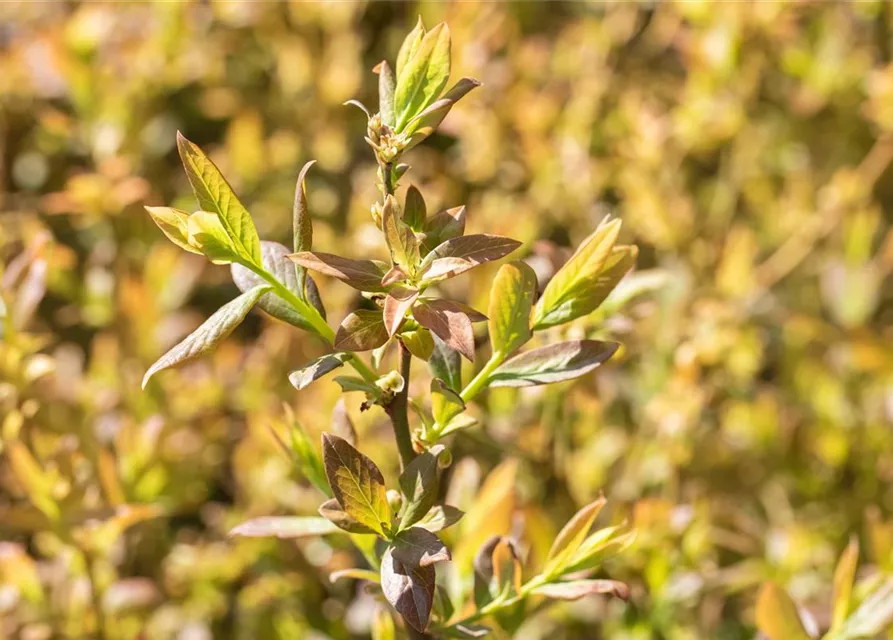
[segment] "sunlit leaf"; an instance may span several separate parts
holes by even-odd
[[[426,31],[420,15],[416,25],[405,38],[399,50],[396,62],[396,76],[398,77],[402,74],[407,62],[413,57],[426,33]]]
[[[201,255],[201,251],[195,247],[189,244],[188,221],[189,213],[170,207],[144,207],[156,224],[162,231],[168,239],[176,245],[187,251]]]
[[[391,336],[397,332],[401,325],[407,312],[418,298],[419,293],[416,288],[399,286],[393,288],[385,298],[383,310],[383,319],[388,335]]]
[[[530,315],[536,293],[537,282],[536,275],[532,268],[522,262],[514,262],[502,266],[497,273],[490,290],[489,319],[489,333],[493,351],[510,355],[531,338]]]
[[[835,570],[833,581],[832,608],[832,616],[831,629],[839,629],[849,616],[852,591],[859,557],[859,546],[857,538],[853,537],[845,550],[841,555]]]
[[[397,116],[397,131],[401,131],[408,121],[422,111],[438,97],[449,79],[450,71],[450,30],[444,22],[425,33],[417,47],[411,47],[410,53],[402,63],[398,55],[398,65],[397,82],[394,99]]]
[[[491,387],[520,387],[555,383],[570,380],[589,373],[612,356],[620,345],[593,340],[576,340],[541,347],[522,353],[508,360],[496,369],[489,378]]]
[[[424,230],[425,237],[424,244],[425,251],[429,252],[446,241],[464,235],[466,222],[466,206],[459,206],[436,213],[425,221]]]
[[[440,378],[450,388],[454,391],[460,392],[462,387],[461,372],[461,363],[460,354],[448,345],[440,338],[436,334],[433,336],[434,348],[429,364],[433,377]]]
[[[856,609],[844,625],[837,637],[846,640],[861,638],[874,638],[883,632],[889,630],[893,624],[893,579],[888,578],[867,597]]]
[[[763,586],[758,596],[756,606],[756,622],[759,630],[771,640],[811,640],[809,636],[804,629],[795,605],[786,592],[779,586],[770,582]]]
[[[410,139],[404,150],[410,150],[431,135],[445,118],[456,103],[472,90],[481,85],[480,81],[470,78],[462,78],[441,98],[435,101],[407,123],[404,132],[410,135]]]
[[[386,343],[389,337],[387,330],[384,324],[381,312],[361,309],[350,314],[342,323],[335,336],[334,345],[336,349],[348,351],[364,351],[376,348]]]
[[[321,504],[318,511],[323,518],[337,529],[356,534],[377,534],[379,530],[361,523],[355,518],[347,513],[336,499],[331,499]]]
[[[332,435],[324,433],[322,437],[323,449],[323,459],[330,486],[339,504],[346,513],[359,523],[384,536],[390,521],[390,510],[386,497],[386,490],[383,476],[375,463],[344,440]]]
[[[589,595],[600,594],[608,594],[627,601],[630,596],[629,587],[624,583],[613,580],[587,579],[545,584],[533,590],[534,595],[542,595],[548,598],[573,601]]]
[[[230,530],[229,535],[247,537],[267,537],[274,536],[280,538],[296,538],[323,535],[342,532],[339,528],[324,518],[318,517],[274,517],[261,517],[249,520]]]
[[[301,390],[310,385],[311,383],[343,365],[349,359],[349,354],[345,353],[333,353],[323,355],[319,357],[297,370],[291,372],[288,377],[290,382],[296,389]]]
[[[198,211],[189,216],[187,221],[188,243],[197,249],[210,260],[216,264],[226,264],[243,259],[217,214],[203,211]]]
[[[435,347],[434,338],[429,330],[420,327],[412,330],[405,330],[399,335],[400,340],[413,356],[425,361],[429,361],[432,357]]]
[[[333,572],[329,575],[329,579],[332,584],[342,579],[351,579],[362,580],[375,583],[380,583],[380,575],[374,571],[354,568],[350,568]]]
[[[603,496],[580,509],[562,529],[554,541],[546,560],[543,572],[546,575],[556,575],[561,573],[587,537],[596,517],[606,502]]]
[[[270,287],[260,286],[252,289],[223,306],[205,321],[201,326],[170,350],[151,366],[144,376],[142,383],[143,389],[155,373],[194,358],[211,350],[231,333],[242,321],[261,296],[268,291]]]
[[[297,264],[313,271],[336,278],[356,289],[361,291],[380,292],[386,291],[381,283],[384,276],[388,271],[388,266],[383,262],[372,260],[354,260],[331,254],[320,252],[303,252],[289,255],[288,258]]]
[[[449,505],[434,505],[423,518],[415,523],[415,526],[424,528],[432,532],[440,531],[449,527],[457,523],[464,516],[464,512],[457,508]]]
[[[426,256],[420,267],[424,282],[430,283],[454,277],[485,262],[501,259],[519,247],[522,243],[505,237],[487,234],[477,234],[458,237],[447,240],[436,247]]]
[[[394,264],[407,274],[414,274],[420,260],[420,252],[418,240],[412,230],[402,219],[398,204],[395,198],[389,195],[386,199],[382,211],[382,229]]]
[[[417,303],[413,310],[413,315],[417,322],[427,328],[449,346],[470,360],[474,360],[474,335],[471,319],[464,309],[452,302],[438,299]]]
[[[431,383],[431,397],[433,417],[439,425],[444,426],[448,425],[452,419],[465,410],[465,403],[461,398],[458,393],[449,388],[444,381],[434,377]]]
[[[379,109],[382,123],[393,128],[396,123],[395,100],[396,78],[394,73],[387,61],[382,61],[376,68],[379,78]]]

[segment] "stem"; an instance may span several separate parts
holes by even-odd
[[[467,403],[479,394],[485,387],[488,381],[489,377],[495,369],[499,367],[505,359],[505,355],[502,352],[498,351],[493,353],[491,357],[484,366],[462,391],[460,395],[463,401]]]
[[[397,393],[385,409],[391,419],[395,437],[400,455],[402,464],[404,468],[415,459],[416,455],[412,443],[408,418],[408,402],[411,360],[412,355],[400,342],[401,366],[401,372],[404,382],[403,390]]]
[[[93,605],[96,622],[96,636],[103,640],[108,637],[107,633],[103,608],[103,593],[98,581],[96,564],[91,552],[86,551],[82,551],[90,583],[92,605]]]
[[[511,598],[502,600],[498,599],[489,603],[474,613],[453,623],[448,627],[453,628],[459,625],[466,625],[477,621],[502,609],[508,608],[527,598],[537,587],[547,584],[550,580],[539,574],[523,586],[518,594]]]
[[[381,164],[382,170],[382,174],[385,197],[389,195],[394,195],[394,191],[392,181],[392,162]]]

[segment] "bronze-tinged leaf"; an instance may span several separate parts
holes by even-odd
[[[344,511],[338,501],[333,498],[325,502],[319,507],[318,511],[320,515],[337,528],[355,534],[376,534],[377,531],[361,523]]]
[[[445,241],[464,235],[466,222],[466,206],[460,206],[439,212],[430,217],[425,223],[424,230],[425,234],[424,249],[429,252]]]
[[[451,557],[449,550],[435,534],[423,528],[417,527],[411,527],[397,534],[393,542],[393,554],[396,559],[406,566],[411,567],[424,567],[433,565],[439,562],[449,561]]]
[[[474,335],[471,319],[457,304],[444,300],[431,300],[415,304],[413,311],[413,317],[423,326],[429,329],[449,346],[472,362],[474,358]]]
[[[580,509],[562,529],[554,541],[546,560],[543,575],[559,575],[571,560],[586,538],[597,516],[607,501],[603,495],[599,498]]]
[[[234,528],[229,532],[229,536],[295,538],[324,535],[334,533],[341,533],[340,529],[327,519],[318,517],[280,517],[268,516],[249,520]]]
[[[291,384],[298,390],[302,390],[318,379],[343,365],[350,356],[346,353],[331,353],[319,357],[297,370],[291,372],[288,377]]]
[[[393,195],[388,195],[382,208],[382,228],[390,253],[392,262],[407,274],[414,274],[420,262],[420,250],[418,241],[412,229],[403,221],[399,205]]]
[[[425,258],[420,267],[424,282],[435,282],[454,277],[485,262],[501,259],[519,247],[522,243],[505,237],[487,234],[476,234],[454,238],[446,241],[433,249]]]
[[[382,278],[381,284],[384,288],[406,280],[408,275],[398,266],[392,266],[385,274]]]
[[[358,441],[355,427],[347,411],[345,399],[342,397],[337,401],[333,411],[331,425],[331,432],[335,435],[344,439],[352,446],[356,447]]]
[[[387,61],[382,61],[376,67],[376,71],[379,76],[379,110],[382,123],[392,128],[396,125],[396,118],[394,102],[394,97],[396,86],[396,78],[394,73]]]
[[[449,505],[434,505],[428,512],[425,517],[418,521],[415,526],[424,528],[432,532],[437,532],[447,528],[459,522],[464,515],[464,512],[457,508]]]
[[[310,251],[312,247],[312,223],[307,204],[305,180],[307,172],[315,164],[315,160],[306,163],[299,173],[296,184],[293,207],[293,246],[295,252]],[[305,292],[307,284],[306,268],[295,264],[294,269],[297,279],[297,288],[299,297],[303,299],[307,297]]]
[[[375,463],[343,439],[324,432],[322,436],[323,456],[327,478],[336,500],[346,513],[360,524],[382,535],[386,533],[391,519],[390,510],[387,500],[384,478]]]
[[[403,220],[413,231],[420,232],[424,232],[427,215],[426,205],[423,197],[418,188],[414,185],[410,185],[407,191],[403,211]]]
[[[585,579],[541,585],[533,590],[534,594],[554,599],[573,601],[589,595],[602,594],[608,594],[628,602],[630,595],[629,587],[624,583],[615,580],[593,579]]]
[[[401,529],[406,529],[423,518],[437,501],[439,493],[439,472],[437,460],[437,456],[442,447],[435,450],[427,451],[416,457],[411,463],[406,466],[399,479],[399,484],[403,498],[403,504],[400,522]]]
[[[381,346],[386,343],[389,337],[388,332],[384,324],[381,312],[372,310],[357,310],[349,315],[342,323],[336,334],[333,345],[336,349],[353,352],[370,350]]]
[[[149,368],[142,381],[142,388],[144,388],[152,376],[158,372],[199,356],[211,350],[231,333],[241,323],[263,294],[270,290],[269,286],[260,286],[242,294],[219,309],[192,333],[166,353]]]
[[[508,355],[513,353],[531,338],[530,316],[536,294],[537,280],[534,270],[529,266],[520,262],[512,262],[501,267],[494,280],[490,290],[489,315],[489,333],[493,351]]]
[[[476,554],[473,561],[474,579],[473,595],[475,603],[479,609],[484,606],[503,591],[509,588],[515,591],[520,590],[521,571],[518,548],[514,540],[506,536],[495,535],[486,540]]]
[[[390,291],[384,301],[383,314],[383,319],[388,335],[392,336],[397,332],[401,325],[407,312],[418,298],[420,292],[416,289],[411,287],[397,286]]]
[[[384,292],[385,288],[381,284],[383,278],[388,271],[388,266],[383,262],[372,260],[354,260],[323,252],[300,252],[287,257],[298,265],[306,268],[338,279],[359,291]]]
[[[384,596],[409,625],[417,631],[424,632],[428,624],[433,603],[436,575],[434,565],[409,567],[394,557],[393,547],[388,547],[382,558],[381,569],[381,585]]]
[[[756,621],[758,629],[772,640],[809,640],[809,636],[804,629],[795,605],[786,592],[775,583],[769,582],[763,586],[758,596],[756,606]]]
[[[609,359],[617,350],[619,344],[590,340],[576,340],[540,347],[520,354],[510,359],[497,368],[489,378],[491,387],[521,387],[555,383],[569,380],[585,375]]]
[[[289,290],[312,306],[324,321],[327,316],[315,282],[308,275],[305,279],[303,289],[297,273],[304,269],[295,265],[288,259],[289,251],[284,245],[275,242],[261,241],[262,266]],[[291,304],[272,291],[263,295],[256,305],[266,313],[279,320],[308,331],[313,331],[313,325]],[[266,281],[251,270],[234,262],[231,266],[232,279],[242,293],[256,286],[267,285]]]

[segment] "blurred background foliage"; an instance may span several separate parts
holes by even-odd
[[[169,244],[142,209],[144,203],[196,208],[174,148],[178,128],[209,152],[252,212],[263,238],[288,242],[295,175],[305,160],[319,160],[307,183],[318,248],[375,256],[384,252],[368,213],[376,184],[361,113],[341,103],[353,97],[375,105],[374,64],[394,53],[419,12],[429,25],[445,19],[453,32],[453,77],[473,76],[485,84],[454,109],[435,138],[410,153],[410,181],[420,186],[432,210],[467,203],[471,231],[508,235],[526,243],[521,252],[545,275],[610,211],[624,220],[624,239],[641,247],[638,275],[624,305],[573,324],[572,337],[610,335],[626,344],[622,354],[586,380],[541,390],[493,390],[483,403],[484,428],[457,436],[449,502],[470,512],[448,537],[457,563],[468,563],[480,542],[493,533],[515,532],[535,559],[574,510],[605,490],[615,521],[628,518],[640,533],[634,547],[607,565],[607,574],[633,586],[631,604],[590,598],[530,618],[518,638],[752,638],[757,588],[768,579],[782,584],[820,627],[827,626],[833,565],[851,534],[861,541],[863,572],[893,572],[893,242],[889,162],[893,159],[893,9],[883,1],[853,3],[251,3],[0,3],[0,245],[3,324],[0,365],[0,638],[363,638],[376,604],[355,581],[328,582],[328,573],[356,562],[349,549],[330,541],[228,540],[226,531],[249,516],[314,512],[320,496],[280,452],[270,429],[283,433],[298,419],[316,442],[340,393],[331,380],[296,393],[286,373],[318,353],[318,345],[293,328],[255,314],[212,356],[161,376],[143,394],[138,382],[150,363],[236,292],[227,272]],[[383,413],[358,411],[359,398],[347,402],[365,450],[394,478],[398,463]],[[453,282],[451,295],[484,309],[493,268]],[[334,322],[356,303],[353,290],[330,281],[320,283]],[[511,457],[482,487],[487,471]]]

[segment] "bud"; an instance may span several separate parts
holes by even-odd
[[[373,144],[377,145],[379,144],[382,132],[382,124],[380,114],[376,113],[370,117],[367,123],[367,137]]]
[[[370,208],[370,212],[373,220],[376,226],[380,229],[382,221],[382,208],[380,203],[375,201]]]
[[[452,463],[453,459],[451,452],[445,448],[437,455],[437,464],[439,469],[444,470],[450,467]]]
[[[392,512],[398,513],[402,507],[403,499],[402,495],[397,490],[391,489],[386,491],[386,496],[388,504]]]

